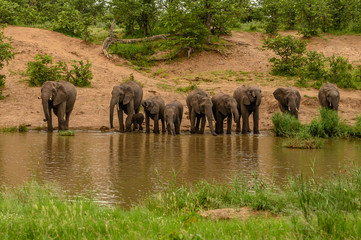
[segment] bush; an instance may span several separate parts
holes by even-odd
[[[88,87],[91,85],[90,80],[92,79],[91,64],[88,60],[86,64],[81,61],[76,61],[74,60],[72,65],[73,69],[69,71],[66,63],[62,61],[57,62],[55,65],[52,65],[53,61],[53,57],[46,54],[44,55],[38,54],[34,57],[35,61],[27,63],[28,67],[26,72],[29,77],[27,80],[30,86],[42,86],[44,82],[49,81],[58,81],[63,80],[71,82],[74,86],[83,87]]]
[[[273,129],[276,135],[276,136],[287,137],[295,137],[304,128],[302,124],[299,121],[299,120],[292,115],[288,113],[283,114],[279,112],[276,112],[276,113],[272,115],[272,120],[274,127]]]
[[[66,67],[64,62],[59,62],[55,65],[51,65],[53,62],[53,57],[46,54],[44,55],[37,54],[34,58],[35,61],[28,62],[27,64],[28,68],[27,68],[26,72],[29,77],[28,82],[30,86],[42,86],[43,83],[47,81],[58,81],[63,78],[61,77],[63,76],[62,72],[66,71]]]
[[[72,65],[73,69],[69,71],[67,75],[66,80],[79,87],[88,87],[92,86],[90,81],[93,77],[92,73],[90,69],[92,65],[87,59],[87,63],[85,65],[82,60],[78,62],[74,60]]]
[[[354,71],[353,66],[349,63],[347,58],[344,58],[340,56],[336,57],[334,55],[328,58],[328,59],[330,66],[330,68],[326,78],[328,81],[337,84],[339,87],[344,88],[355,88],[356,86],[353,80],[352,72]]]
[[[9,40],[9,38],[5,37],[3,33],[3,27],[4,26],[0,25],[0,70],[4,68],[5,62],[7,65],[9,60],[14,58],[14,56],[13,47],[8,43],[4,42],[4,40]],[[0,100],[4,99],[4,97],[2,93],[2,88],[6,87],[5,86],[5,80],[6,76],[1,74],[0,75]],[[1,8],[1,4],[0,6]]]
[[[263,42],[263,48],[272,50],[279,58],[274,57],[268,60],[273,63],[272,74],[278,75],[293,76],[298,75],[300,67],[302,67],[304,59],[303,55],[306,50],[307,42],[303,40],[298,39],[290,35],[284,37],[278,36],[274,38],[266,38]]]
[[[119,43],[117,44],[112,44],[109,49],[111,49],[108,51],[112,54],[116,54],[128,60],[135,65],[144,66],[151,66],[153,61],[149,59],[149,56],[153,55],[155,52],[154,48],[152,44],[153,43],[144,43],[124,44]]]
[[[337,111],[332,110],[325,108],[321,108],[320,111],[321,115],[320,118],[316,118],[312,120],[309,126],[309,131],[312,136],[315,136],[323,138],[347,136],[349,131],[348,127],[344,122],[340,122],[340,120]]]

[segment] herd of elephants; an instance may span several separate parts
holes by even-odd
[[[254,86],[245,86],[243,85],[234,91],[233,96],[220,92],[211,97],[208,93],[198,88],[190,92],[186,99],[186,103],[189,110],[189,117],[191,126],[190,133],[204,133],[205,125],[207,119],[211,133],[215,136],[219,134],[223,134],[223,122],[227,117],[227,134],[231,134],[232,122],[232,115],[236,124],[236,132],[242,132],[243,134],[251,132],[249,125],[249,116],[253,114],[254,135],[259,133],[259,108],[262,96],[260,87]],[[154,121],[153,133],[160,133],[159,120],[161,121],[162,127],[162,131],[174,135],[179,134],[183,113],[183,106],[179,101],[175,100],[165,104],[164,100],[159,96],[143,100],[143,89],[139,84],[133,81],[129,81],[113,87],[110,105],[110,127],[113,128],[113,118],[115,105],[117,108],[120,132],[136,130],[137,129],[143,130],[142,125],[145,118],[146,133],[150,133],[150,118]],[[52,110],[58,118],[58,130],[67,130],[69,125],[69,119],[75,103],[77,92],[75,87],[71,83],[63,81],[58,82],[48,81],[43,84],[41,91],[41,96],[45,119],[49,132],[53,132],[52,121]],[[292,87],[286,88],[277,88],[272,94],[278,102],[279,107],[282,112],[288,112],[298,118],[298,113],[301,100],[301,96],[298,90]],[[319,89],[318,98],[322,107],[326,107],[337,111],[340,98],[338,88],[333,84],[327,83]],[[123,112],[127,115],[124,128]],[[140,111],[141,106],[143,106],[145,116]],[[242,116],[242,130],[240,125]],[[215,128],[213,125],[213,120],[215,120]]]

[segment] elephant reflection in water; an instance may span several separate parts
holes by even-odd
[[[239,150],[240,154],[239,160],[241,161],[242,168],[245,173],[247,174],[251,174],[260,170],[259,167],[259,137],[257,136],[243,135],[238,138],[236,138],[236,146],[239,146]]]
[[[49,174],[48,178],[58,180],[65,183],[71,179],[74,161],[73,162],[72,144],[72,140],[68,137],[62,137],[50,134],[48,134],[46,144],[45,154],[43,154],[46,169],[45,174]]]

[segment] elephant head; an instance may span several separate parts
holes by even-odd
[[[176,114],[177,108],[174,106],[169,106],[171,107],[166,107],[164,111],[165,118],[167,129],[169,134],[174,134],[172,135],[176,136],[175,125],[174,126],[175,118],[178,115]]]
[[[157,114],[160,110],[159,105],[154,103],[154,101],[152,99],[142,100],[142,105],[145,111],[149,111],[151,115],[152,114],[153,116],[153,114]]]
[[[253,86],[255,87],[248,87],[245,92],[245,95],[243,96],[242,103],[245,105],[254,105],[258,107],[261,103],[262,93],[261,95],[261,90],[259,87]]]
[[[134,104],[134,93],[133,89],[129,86],[125,84],[122,84],[118,86],[114,86],[112,92],[112,97],[110,103],[110,125],[112,129],[113,127],[113,120],[114,108],[117,103],[118,107],[130,104]],[[126,109],[123,110],[128,114]]]
[[[326,84],[320,88],[318,96],[319,97],[319,101],[322,107],[328,107],[326,108],[332,109],[338,111],[339,99],[340,101],[340,95],[337,87],[333,84],[328,83]]]
[[[217,109],[221,114],[225,116],[230,114],[233,115],[235,123],[236,121],[236,124],[239,120],[239,114],[237,106],[237,102],[234,98],[227,95],[224,95],[222,101],[219,102],[218,105]]]
[[[192,97],[191,105],[194,110],[196,114],[203,114],[206,116],[211,132],[214,136],[218,136],[217,135],[214,130],[213,121],[212,102],[210,97],[208,96],[204,96],[200,94],[195,94],[193,98]]]
[[[300,94],[297,89],[290,87],[288,88],[279,88],[274,91],[273,94],[276,99],[279,103],[282,112],[286,111],[298,118],[298,113],[300,105],[301,98]]]
[[[61,83],[52,81],[47,81],[42,85],[41,92],[41,96],[44,114],[45,116],[45,120],[47,121],[48,129],[49,132],[52,132],[52,124],[51,109],[54,107],[67,100],[67,96],[66,91],[64,87]],[[62,129],[63,126],[59,126],[59,129]]]

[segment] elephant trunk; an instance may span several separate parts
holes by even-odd
[[[234,119],[234,120],[237,124],[239,121],[239,113],[237,107],[238,106],[236,106],[232,108],[232,112]]]
[[[168,134],[171,135],[171,134],[175,136],[176,136],[175,127],[174,123],[172,122],[168,122],[167,125]]]
[[[333,98],[331,102],[331,109],[338,111],[338,103],[337,98]]]
[[[110,104],[110,127],[112,128],[114,127],[113,125],[113,121],[114,109],[115,105],[119,102],[118,101],[116,98],[112,97]]]
[[[205,114],[209,124],[210,130],[213,136],[217,136],[217,134],[214,129],[213,122],[212,109],[210,108],[209,110],[208,108],[205,112]]]
[[[298,110],[295,102],[293,105],[292,103],[289,107],[289,112],[292,114],[290,115],[294,115],[297,119],[298,117]]]
[[[52,124],[51,111],[51,107],[48,100],[47,99],[43,99],[42,101],[43,109],[45,117],[46,122],[47,120],[48,132],[52,132]]]
[[[257,100],[256,101],[256,106],[259,106],[261,104],[261,100],[262,96],[261,97],[261,92],[257,92],[256,95]]]

